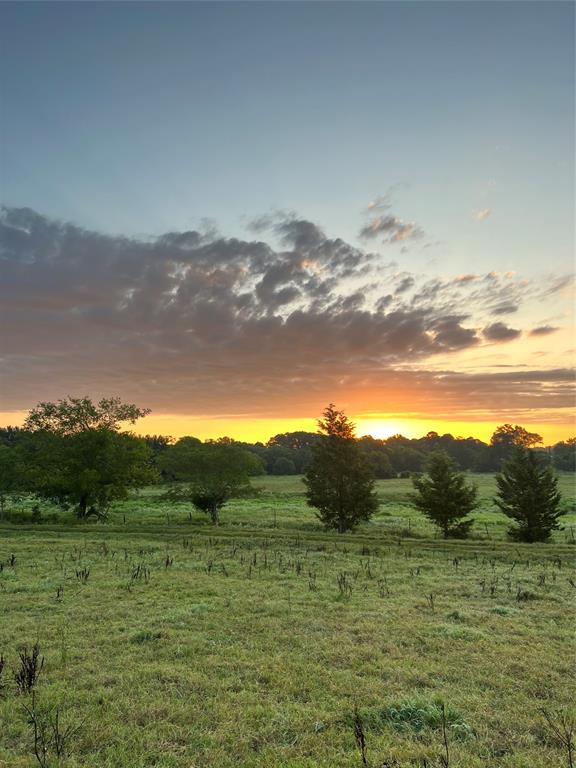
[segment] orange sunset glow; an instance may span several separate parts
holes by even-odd
[[[420,436],[431,430],[487,440],[500,423],[516,423],[536,430],[549,445],[574,433],[574,184],[569,75],[553,64],[559,48],[540,65],[548,74],[540,108],[531,116],[532,95],[510,100],[534,77],[512,84],[486,74],[485,50],[449,99],[445,77],[459,79],[460,67],[441,67],[422,90],[439,122],[420,136],[406,131],[402,109],[415,110],[412,78],[394,55],[383,71],[379,44],[371,66],[360,64],[365,47],[345,65],[331,48],[326,65],[340,87],[324,87],[319,70],[290,59],[294,80],[282,98],[259,63],[247,61],[250,99],[225,119],[218,99],[223,79],[241,77],[235,65],[210,71],[211,86],[187,77],[176,87],[171,75],[188,72],[187,53],[168,46],[165,57],[176,57],[160,90],[168,106],[135,123],[134,114],[152,109],[149,98],[132,106],[109,90],[108,79],[93,71],[67,91],[70,102],[62,114],[75,114],[74,99],[87,100],[78,110],[93,127],[89,141],[81,130],[93,153],[71,156],[66,131],[42,132],[30,142],[22,138],[54,104],[37,84],[33,69],[9,93],[28,92],[44,106],[29,115],[19,102],[4,112],[10,151],[6,153],[0,231],[2,326],[0,425],[18,425],[37,403],[67,397],[119,397],[153,412],[136,427],[141,432],[264,441],[282,431],[313,430],[326,403],[337,403],[357,424],[358,434]],[[499,92],[485,102],[470,97],[463,109],[464,123],[452,113],[475,81],[484,94],[483,76]],[[384,72],[394,71],[407,84],[392,99]],[[408,118],[411,131],[428,123],[429,111]],[[143,58],[143,82],[157,82],[150,60]],[[126,92],[141,94],[133,73],[127,74]],[[118,115],[118,127],[111,133],[105,114]],[[345,116],[362,114],[353,129]],[[352,87],[356,65],[362,88]],[[504,122],[495,104],[507,104]],[[547,205],[542,205],[540,190],[547,189]]]
[[[576,709],[567,660],[574,659],[576,518],[576,1],[562,0],[0,0],[0,735],[0,768],[557,768],[576,768]]]

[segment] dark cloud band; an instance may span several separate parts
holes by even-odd
[[[423,371],[425,361],[490,342],[514,341],[521,333],[500,322],[485,325],[491,315],[515,310],[523,296],[564,285],[557,277],[548,285],[528,286],[494,273],[433,280],[397,269],[380,255],[327,236],[316,224],[288,214],[259,221],[258,232],[271,232],[281,245],[276,248],[261,239],[247,240],[220,237],[213,231],[170,232],[151,240],[109,236],[48,219],[28,209],[4,209],[0,221],[0,241],[3,409],[25,409],[38,400],[73,394],[121,394],[155,408],[190,413],[240,412],[277,415],[287,408],[307,411],[344,391],[348,400],[371,397],[369,409],[412,406],[411,410],[445,407],[454,413],[479,385],[476,378],[455,373],[439,374]],[[528,382],[513,374],[489,379],[491,390],[526,407],[565,407],[567,379],[538,373]],[[544,335],[543,327],[531,333]]]

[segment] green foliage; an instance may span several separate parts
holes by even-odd
[[[312,462],[305,476],[307,503],[318,510],[317,516],[327,527],[336,529],[341,533],[352,530],[362,521],[369,520],[378,510],[378,500],[374,488],[374,478],[370,463],[354,438],[354,426],[343,413],[330,404],[324,411],[324,419],[318,422],[321,439],[314,447]]]
[[[568,471],[572,472],[576,471],[576,437],[572,437],[565,441],[559,442],[553,447],[552,454],[552,459],[554,467],[558,470],[563,471]]]
[[[101,399],[97,405],[85,397],[60,400],[56,403],[43,402],[30,411],[25,423],[28,433],[22,444],[28,471],[28,486],[38,496],[58,504],[64,508],[75,508],[78,518],[85,518],[90,516],[105,517],[112,502],[127,498],[129,490],[155,482],[156,476],[151,464],[151,453],[144,440],[129,433],[119,433],[120,421],[133,422],[150,411],[128,404],[123,404],[119,398]]]
[[[473,521],[465,519],[477,506],[477,487],[467,483],[464,475],[456,471],[453,460],[442,451],[430,455],[426,466],[427,475],[414,477],[413,482],[416,493],[411,496],[412,504],[443,532],[444,537],[462,538],[467,536]]]
[[[15,497],[25,486],[25,469],[19,449],[15,447],[9,447],[0,443],[0,520],[4,519],[5,510],[8,500]]]
[[[248,495],[255,492],[250,483],[250,477],[262,471],[262,463],[256,455],[231,442],[222,442],[202,443],[194,437],[184,437],[172,446],[168,447],[158,459],[159,464],[163,471],[178,481],[184,481],[183,485],[174,486],[166,493],[166,498],[171,501],[189,501],[198,509],[210,515],[212,522],[216,524],[220,521],[220,510],[231,498]]]
[[[294,462],[289,458],[285,456],[279,456],[273,463],[271,469],[271,474],[280,475],[291,475],[296,474],[296,468]]]
[[[507,423],[498,427],[493,434],[491,438],[491,446],[496,447],[512,448],[519,447],[523,447],[527,448],[532,447],[542,442],[542,438],[539,434],[528,432],[524,427],[517,425],[512,425]]]
[[[389,452],[385,445],[384,441],[375,439],[370,436],[364,436],[358,440],[359,446],[366,456],[372,469],[375,478],[380,479],[386,479],[395,477],[396,473],[393,468],[389,456]]]
[[[267,472],[273,474],[280,474],[277,470],[277,463],[280,458],[290,461],[294,466],[294,471],[286,474],[302,474],[307,470],[312,460],[312,449],[319,439],[318,434],[302,431],[296,431],[276,435],[267,441],[266,446],[262,446]]]
[[[150,409],[141,409],[132,404],[123,403],[119,397],[101,399],[96,405],[88,397],[78,398],[59,399],[56,403],[48,402],[42,402],[29,412],[24,424],[24,428],[32,432],[44,431],[60,435],[70,435],[92,430],[103,429],[113,431],[118,431],[122,422],[128,422],[133,424],[140,418],[150,413]]]
[[[561,495],[558,489],[558,482],[551,468],[543,463],[534,451],[530,451],[523,447],[518,447],[512,456],[504,465],[501,473],[496,477],[498,493],[494,501],[496,506],[506,515],[517,523],[509,529],[509,534],[513,539],[530,543],[549,540],[552,531],[559,529],[558,520],[565,513],[560,507]]]
[[[31,469],[30,474],[32,488],[38,496],[58,504],[64,508],[75,508],[78,518],[85,518],[90,516],[105,517],[112,502],[126,499],[130,490],[154,482],[156,476],[151,464],[151,453],[143,439],[127,433],[121,433],[102,427],[64,435],[42,432],[32,435],[28,444],[28,455]]]

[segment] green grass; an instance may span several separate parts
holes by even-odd
[[[20,648],[38,642],[45,661],[37,686],[36,703],[41,711],[60,706],[62,722],[81,727],[71,740],[61,768],[232,768],[345,768],[361,765],[351,722],[356,707],[364,723],[370,765],[435,766],[442,751],[441,701],[445,703],[453,768],[553,768],[567,765],[566,756],[545,725],[541,710],[569,711],[573,693],[574,551],[566,531],[547,545],[518,545],[505,541],[506,522],[491,507],[492,479],[479,477],[482,500],[475,540],[455,542],[440,541],[406,504],[409,481],[381,481],[377,487],[384,503],[380,517],[350,536],[323,531],[304,501],[299,478],[263,478],[261,497],[232,503],[223,512],[224,525],[214,530],[202,515],[166,505],[155,488],[115,508],[108,524],[76,524],[57,510],[42,510],[46,523],[29,523],[30,504],[13,511],[14,521],[0,527],[0,653],[6,658],[5,688],[0,699],[0,767],[25,768],[36,765],[25,707],[32,697],[16,693],[14,678]],[[563,476],[564,492],[573,504],[572,477]],[[76,574],[89,568],[86,584]]]
[[[254,479],[253,484],[262,492],[258,498],[233,500],[222,511],[223,524],[228,527],[254,530],[271,529],[323,533],[323,528],[311,508],[306,505],[301,476],[262,476]],[[129,501],[116,504],[110,512],[107,528],[130,527],[177,529],[191,525],[211,525],[206,515],[192,509],[190,505],[169,503],[163,497],[165,490],[161,485],[139,490]],[[434,527],[409,503],[409,496],[413,489],[411,480],[407,479],[378,480],[376,487],[381,503],[379,513],[369,522],[358,529],[359,533],[371,536],[380,533],[413,537],[433,537],[437,535]],[[478,486],[480,506],[473,516],[476,522],[471,535],[476,539],[505,539],[509,522],[492,503],[496,488],[494,476],[487,474],[471,475],[469,480]],[[553,534],[556,541],[576,541],[576,497],[575,474],[562,472],[559,476],[559,486],[564,498],[563,504],[567,512],[563,519],[564,531]],[[71,514],[42,503],[42,520],[52,524],[78,525]],[[11,514],[12,523],[26,525],[32,522],[32,501],[28,500],[16,505]],[[80,526],[86,528],[86,523],[81,521]]]

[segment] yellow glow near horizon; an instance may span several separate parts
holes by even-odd
[[[409,419],[364,419],[360,417],[356,420],[358,436],[369,435],[381,439],[385,439],[395,434],[401,434],[408,438],[419,438],[434,430],[440,435],[448,433],[455,437],[473,437],[488,443],[493,433],[498,426],[507,421],[519,424],[518,420],[503,419],[498,421],[485,422]],[[524,420],[523,426],[529,431],[538,433],[542,436],[544,445],[552,445],[557,442],[563,441],[574,435],[576,430],[574,425],[564,424],[535,423]]]
[[[139,434],[158,434],[169,435],[175,438],[191,435],[203,440],[226,436],[248,442],[265,442],[276,434],[297,431],[317,432],[317,422],[316,418],[268,418],[232,416],[228,418],[224,417],[193,416],[186,414],[163,414],[153,413],[137,423],[132,429]],[[361,414],[357,416],[349,412],[350,419],[356,424],[356,432],[359,437],[369,435],[379,439],[385,439],[395,434],[401,434],[408,438],[419,438],[432,431],[442,434],[449,433],[456,437],[474,437],[487,442],[498,425],[507,421],[523,424],[529,431],[540,433],[546,446],[573,437],[576,431],[574,423],[551,423],[505,418],[495,421],[482,421],[442,420],[396,417],[392,414]],[[27,415],[26,411],[13,412],[0,412],[0,426],[20,426]]]

